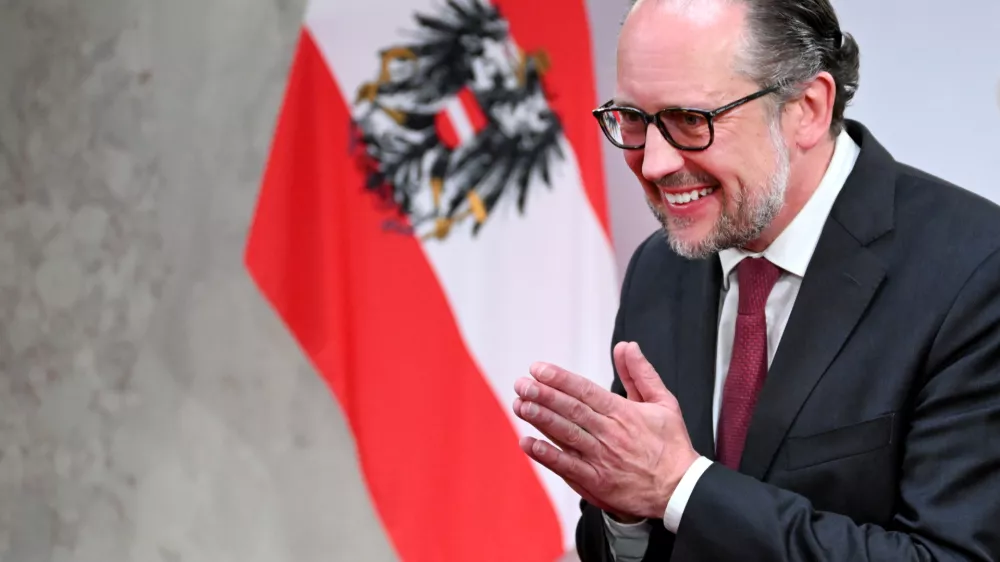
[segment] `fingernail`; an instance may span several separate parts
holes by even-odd
[[[537,456],[541,457],[545,456],[546,452],[545,449],[541,443],[536,441],[536,442],[533,447],[534,452]]]
[[[533,418],[538,414],[538,408],[536,404],[529,402],[523,408],[524,417]]]
[[[538,397],[539,392],[537,387],[532,384],[528,384],[524,389],[524,396],[529,399],[534,399]]]

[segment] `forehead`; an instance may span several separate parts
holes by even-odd
[[[742,3],[725,0],[640,0],[623,24],[618,43],[616,101],[653,109],[667,105],[701,104],[723,100],[747,81],[735,72],[735,61],[741,44],[746,10]]]

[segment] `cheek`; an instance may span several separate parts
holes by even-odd
[[[648,198],[654,201],[659,201],[659,192],[655,185],[647,180],[643,175],[642,171],[643,163],[643,151],[638,150],[634,151],[623,151],[625,162],[639,181],[645,192]]]
[[[626,150],[622,152],[626,163],[633,173],[641,178],[642,176],[643,152],[639,150],[632,151]]]
[[[726,201],[735,201],[742,197],[743,186],[745,185],[744,176],[749,170],[740,158],[732,154],[708,152],[695,156],[692,161],[699,171],[711,177],[720,188]]]
[[[768,132],[763,130],[753,137],[738,137],[734,135],[729,136],[717,130],[717,142],[720,148],[724,147],[730,150],[717,152],[707,151],[704,155],[701,165],[716,178],[727,192],[726,200],[746,199],[749,193],[764,190],[775,169],[777,156]]]

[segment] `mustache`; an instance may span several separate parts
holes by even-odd
[[[661,188],[679,188],[691,186],[699,186],[708,184],[715,185],[719,183],[713,176],[706,174],[697,174],[685,172],[679,172],[662,177],[654,183]]]

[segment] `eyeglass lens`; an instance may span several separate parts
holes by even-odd
[[[711,136],[710,128],[706,116],[699,113],[681,110],[669,110],[662,112],[657,116],[662,127],[674,142],[684,147],[693,148],[700,148],[709,144]],[[601,114],[601,122],[614,143],[627,147],[640,147],[645,144],[647,127],[645,118],[640,111],[627,109],[614,109]]]

